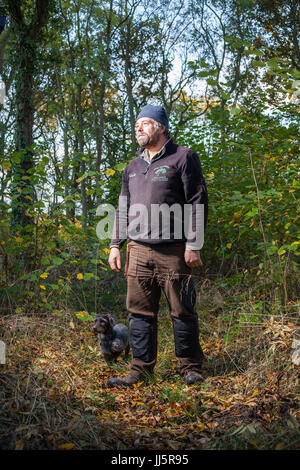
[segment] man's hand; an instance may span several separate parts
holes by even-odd
[[[184,256],[186,264],[191,268],[195,267],[199,267],[203,265],[203,264],[200,257],[200,252],[197,250],[191,250],[186,248],[185,251]]]
[[[117,247],[112,247],[110,251],[109,260],[109,264],[112,270],[119,272],[121,271],[121,256],[120,249]]]

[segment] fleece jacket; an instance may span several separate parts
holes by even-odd
[[[200,249],[199,242],[195,234],[200,228],[196,213],[197,205],[202,205],[202,217],[201,221],[203,232],[207,222],[208,208],[208,198],[207,189],[198,155],[192,150],[177,144],[170,138],[159,153],[149,162],[145,159],[145,150],[141,149],[137,153],[137,157],[130,162],[123,171],[121,191],[115,217],[114,230],[110,246],[122,246],[126,240],[133,240],[137,242],[152,245],[164,243],[185,242],[187,247],[193,249]],[[192,233],[186,229],[186,224],[191,224]],[[181,223],[182,230],[177,230]]]

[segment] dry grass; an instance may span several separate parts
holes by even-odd
[[[0,366],[0,449],[7,449],[165,449],[299,449],[299,390],[297,369],[291,362],[291,343],[299,331],[293,322],[287,321],[283,324],[270,318],[262,325],[236,326],[237,313],[227,314],[224,308],[224,300],[217,295],[216,300],[199,299],[202,314],[199,318],[202,344],[206,357],[204,368],[205,382],[201,385],[185,386],[175,371],[176,365],[170,320],[166,314],[161,315],[159,325],[159,356],[155,377],[149,379],[147,386],[139,384],[132,389],[109,389],[105,384],[112,374],[124,374],[130,365],[121,359],[111,370],[104,362],[98,349],[97,338],[90,332],[91,324],[80,321],[74,313],[65,311],[54,314],[9,315],[0,319],[1,338],[7,345],[7,364]]]

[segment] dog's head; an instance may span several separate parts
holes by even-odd
[[[115,323],[115,319],[112,315],[104,314],[101,314],[97,315],[94,321],[93,330],[95,334],[105,334],[109,333],[112,329]]]

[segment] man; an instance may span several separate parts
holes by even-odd
[[[140,381],[153,372],[157,357],[157,317],[161,292],[163,290],[168,302],[173,325],[175,352],[179,362],[179,373],[187,384],[202,382],[201,367],[204,357],[199,341],[198,319],[194,309],[195,301],[195,292],[190,268],[202,266],[199,251],[204,240],[199,240],[198,233],[202,230],[207,218],[207,191],[198,156],[191,150],[178,145],[169,137],[168,130],[169,125],[167,113],[162,106],[145,105],[136,119],[136,137],[141,149],[134,160],[129,163],[123,173],[122,188],[115,220],[115,231],[110,247],[109,265],[117,272],[121,272],[121,258],[120,249],[126,238],[130,240],[127,246],[128,265],[127,276],[127,308],[130,313],[129,328],[133,359],[129,374],[123,378],[110,378],[108,386],[130,386]],[[204,208],[204,216],[199,224],[196,207]],[[186,216],[183,210],[189,208]]]

